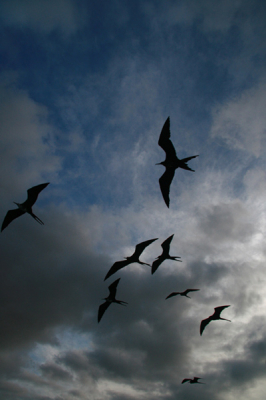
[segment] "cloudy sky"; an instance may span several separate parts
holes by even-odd
[[[265,134],[266,70],[266,3],[258,0],[225,0],[221,2],[190,0],[165,1],[133,0],[94,1],[78,0],[2,0],[0,7],[1,34],[0,51],[1,66],[0,81],[0,155],[0,214],[3,221],[6,211],[15,207],[13,203],[25,201],[28,188],[46,182],[51,183],[40,195],[33,210],[45,225],[41,226],[28,215],[16,219],[1,233],[0,318],[0,400],[191,400],[196,398],[200,400],[259,400],[265,395],[266,361],[266,143]],[[179,158],[200,154],[188,163],[195,172],[177,169],[171,188],[169,210],[163,201],[158,182],[165,168],[154,164],[164,161],[165,153],[157,144],[161,129],[168,115],[171,121],[171,137]],[[137,243],[158,237],[143,253],[140,259],[150,264],[161,252],[161,243],[172,234],[171,254],[182,257],[182,263],[166,260],[152,276],[149,266],[134,264],[121,270],[104,282],[105,275],[114,262],[132,254]],[[117,298],[129,302],[127,307],[112,304],[98,325],[97,318],[98,308],[108,294],[108,286],[118,278]],[[231,305],[221,315],[233,322],[213,321],[200,337],[200,321],[212,314],[214,306]],[[190,299],[178,296],[165,300],[169,293],[197,287]],[[204,385],[181,384],[182,378],[201,377]]]

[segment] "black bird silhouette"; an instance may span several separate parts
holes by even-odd
[[[33,214],[32,209],[32,207],[36,201],[40,192],[50,183],[44,183],[39,185],[38,185],[31,188],[27,190],[27,195],[28,193],[27,200],[23,203],[18,203],[14,202],[18,207],[18,209],[13,209],[8,211],[5,217],[1,228],[1,232],[15,219],[22,215],[26,213],[30,214],[37,222],[43,225],[45,224],[37,217],[37,216]]]
[[[186,289],[185,291],[181,292],[173,292],[166,297],[166,299],[167,299],[174,296],[179,295],[184,296],[189,298],[191,297],[187,295],[187,293],[195,291],[199,291],[201,289]]]
[[[204,330],[207,325],[208,324],[213,320],[225,320],[231,322],[230,320],[223,318],[220,317],[221,312],[226,308],[231,306],[229,305],[223,305],[225,306],[220,306],[213,309],[215,310],[213,314],[207,318],[201,321],[200,328],[200,334],[201,336]]]
[[[190,168],[187,164],[188,161],[198,156],[198,155],[193,156],[182,159],[180,159],[176,156],[176,152],[174,147],[170,139],[171,134],[170,133],[170,117],[168,117],[163,126],[159,139],[158,143],[161,148],[165,151],[166,157],[164,161],[156,164],[157,165],[163,165],[166,169],[163,175],[160,177],[159,182],[162,195],[167,206],[169,209],[170,198],[169,200],[170,186],[177,168],[181,168],[187,170],[196,172]]]
[[[181,382],[182,384],[189,381],[191,383],[189,384],[194,384],[196,383],[201,384],[205,384],[202,382],[198,382],[199,379],[203,379],[199,377],[195,377],[192,379],[186,378]]]
[[[151,265],[140,261],[139,258],[141,254],[147,246],[148,246],[153,242],[159,238],[155,238],[155,239],[148,240],[140,243],[136,245],[135,250],[135,252],[130,256],[129,257],[125,257],[125,260],[115,262],[106,275],[104,281],[108,278],[113,274],[122,268],[123,268],[128,265],[135,262],[143,265],[147,265],[149,266]]]
[[[181,260],[177,260],[177,258],[182,258],[178,256],[170,256],[169,254],[170,248],[170,244],[173,238],[174,234],[173,234],[164,241],[161,245],[161,246],[163,249],[163,250],[160,256],[159,255],[155,261],[154,261],[152,265],[151,272],[152,274],[157,270],[160,265],[164,260],[169,259],[177,261],[182,262]]]
[[[129,303],[126,302],[121,300],[118,300],[114,297],[116,296],[117,286],[121,278],[119,278],[115,281],[108,287],[109,291],[110,292],[108,297],[104,298],[106,301],[102,304],[99,306],[98,315],[98,323],[99,323],[103,315],[111,303],[117,303],[124,306]]]

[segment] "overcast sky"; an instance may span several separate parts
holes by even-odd
[[[26,200],[27,188],[50,181],[34,206],[34,212],[44,223],[43,227],[27,214],[16,219],[0,235],[0,400],[196,400],[257,400],[265,397],[266,359],[266,137],[266,70],[266,2],[257,0],[225,0],[221,2],[206,0],[141,1],[31,0],[2,0],[0,6],[0,60],[0,144],[0,215],[3,220],[7,211]],[[158,181],[165,167],[154,165],[164,160],[166,154],[157,144],[163,124],[169,115],[171,123],[171,138],[179,158],[200,154],[188,164],[195,172],[178,169],[171,186],[170,208],[165,207]],[[143,253],[140,260],[151,264],[162,252],[161,243],[173,233],[170,255],[181,256],[182,263],[166,260],[152,276],[150,266],[133,264],[121,270],[104,282],[104,277],[114,262],[132,254],[137,243],[158,237]],[[108,286],[119,277],[116,297],[129,303],[125,308],[112,303],[98,325],[98,308],[108,294]],[[200,337],[200,321],[212,314],[214,306],[230,305],[221,316],[232,321],[212,321]],[[164,300],[168,294],[188,288],[201,289],[187,298],[179,296]],[[204,385],[181,384],[182,379],[200,377]]]

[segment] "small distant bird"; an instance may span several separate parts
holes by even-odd
[[[150,245],[153,242],[159,238],[155,238],[155,239],[148,240],[140,243],[136,245],[135,250],[135,251],[131,256],[127,257],[125,257],[125,260],[115,262],[106,275],[104,280],[105,280],[113,274],[119,270],[130,264],[135,262],[140,264],[142,265],[146,265],[150,266],[151,265],[140,261],[139,258],[142,253],[146,247]]]
[[[180,159],[176,156],[176,152],[174,147],[170,139],[171,134],[170,131],[170,117],[168,117],[163,126],[159,139],[158,144],[166,153],[166,157],[164,161],[156,164],[157,165],[163,165],[166,169],[163,175],[160,177],[159,182],[162,195],[167,206],[169,209],[170,198],[169,200],[170,186],[177,168],[181,168],[187,170],[196,172],[190,168],[187,164],[188,161],[199,156],[197,155],[193,156],[182,159]]]
[[[1,228],[1,232],[15,219],[22,215],[26,213],[30,214],[36,221],[42,225],[44,225],[44,224],[37,216],[33,214],[32,209],[32,207],[36,201],[40,192],[50,183],[44,183],[39,185],[38,185],[31,188],[27,190],[27,200],[23,203],[22,204],[14,202],[18,207],[18,209],[13,209],[8,211],[5,217]]]
[[[215,312],[212,315],[205,319],[201,321],[200,328],[200,334],[201,336],[204,330],[207,325],[208,324],[213,320],[225,320],[231,322],[230,320],[223,318],[220,317],[221,312],[226,308],[231,306],[229,305],[223,305],[225,306],[221,306],[214,308]]]
[[[181,260],[177,260],[177,258],[182,258],[178,256],[170,256],[169,254],[170,248],[170,244],[173,238],[174,234],[173,234],[164,241],[161,245],[161,246],[163,249],[163,251],[160,256],[159,255],[155,261],[154,261],[152,265],[151,271],[152,275],[158,268],[164,260],[168,259],[177,261],[182,262]]]
[[[108,297],[104,298],[106,301],[102,304],[99,306],[98,315],[98,323],[99,323],[103,315],[111,303],[117,303],[124,306],[129,303],[124,301],[115,299],[117,288],[117,286],[121,278],[120,278],[115,281],[108,287],[109,291],[110,292]]]
[[[187,293],[195,291],[199,291],[201,289],[186,289],[185,291],[181,292],[173,292],[166,297],[166,299],[167,299],[174,296],[179,295],[184,296],[189,298],[191,297],[187,295]]]
[[[202,382],[198,382],[199,379],[203,379],[199,377],[195,377],[192,379],[186,378],[181,382],[182,384],[189,381],[191,383],[189,384],[194,384],[196,383],[201,384],[205,384]]]

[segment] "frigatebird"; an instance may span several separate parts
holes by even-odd
[[[22,215],[26,213],[30,214],[36,221],[42,225],[44,225],[44,224],[32,211],[32,207],[36,201],[40,192],[50,183],[44,183],[39,185],[38,185],[31,188],[27,190],[27,200],[23,203],[18,203],[14,202],[18,207],[17,209],[13,209],[8,211],[5,217],[1,228],[1,232],[15,219]]]
[[[163,175],[159,178],[159,183],[162,195],[167,206],[169,209],[170,198],[169,200],[170,186],[177,168],[181,168],[187,170],[196,172],[190,168],[187,164],[188,161],[199,156],[197,155],[181,159],[177,157],[175,149],[170,139],[171,134],[170,131],[170,117],[168,117],[164,124],[159,138],[158,145],[165,151],[166,157],[164,161],[156,164],[157,165],[163,165],[166,169]]]
[[[179,295],[184,296],[189,298],[191,297],[187,295],[187,293],[195,291],[199,291],[201,289],[186,289],[185,291],[181,292],[173,292],[166,297],[166,299],[167,299],[174,296]]]
[[[207,325],[208,324],[213,320],[225,320],[231,322],[230,320],[223,318],[220,317],[221,312],[226,308],[230,306],[231,305],[223,305],[225,306],[220,306],[213,309],[215,310],[213,314],[207,318],[201,321],[200,328],[200,334],[201,336],[204,330]]]
[[[199,377],[195,377],[192,379],[186,378],[181,382],[182,384],[189,381],[190,384],[194,384],[196,383],[201,384],[205,384],[202,382],[198,382],[199,379],[203,379]]]
[[[104,298],[106,301],[102,304],[99,306],[98,315],[98,323],[99,323],[103,315],[111,303],[117,303],[124,306],[129,303],[126,302],[121,300],[118,300],[114,297],[116,296],[117,286],[121,278],[119,278],[115,281],[108,287],[109,291],[110,292],[108,297]]]
[[[161,245],[161,246],[163,249],[163,250],[160,256],[159,255],[155,261],[154,261],[152,265],[151,271],[152,275],[158,268],[164,260],[168,259],[177,261],[181,262],[183,261],[176,259],[178,258],[182,258],[178,256],[170,256],[169,254],[170,248],[170,244],[173,238],[174,234],[173,234],[164,241]]]
[[[105,280],[113,274],[122,268],[123,268],[128,265],[135,262],[140,264],[142,265],[146,265],[150,266],[151,265],[140,261],[139,258],[142,253],[146,247],[150,245],[153,242],[159,238],[155,238],[155,239],[148,240],[140,243],[136,245],[135,250],[135,251],[131,256],[127,257],[125,257],[125,260],[115,262],[106,275],[104,280]]]

